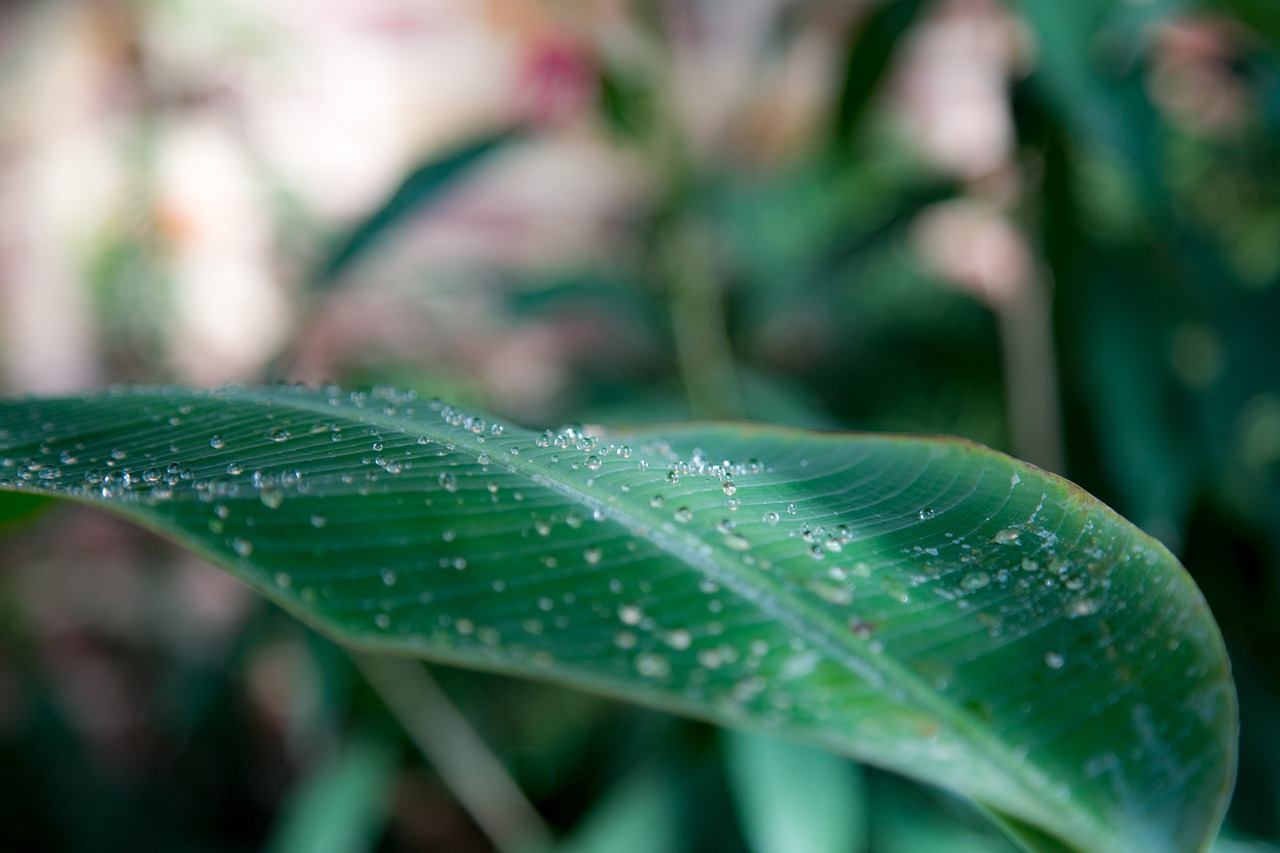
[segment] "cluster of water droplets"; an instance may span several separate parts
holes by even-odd
[[[1058,555],[1053,535],[1032,521],[983,538],[948,534],[933,545],[907,545],[898,556],[870,558],[858,544],[866,535],[831,513],[816,513],[801,500],[776,500],[788,475],[754,458],[734,462],[696,447],[682,454],[664,440],[613,441],[577,424],[530,435],[456,406],[389,388],[349,393],[326,387],[321,396],[343,416],[310,419],[294,410],[269,415],[252,431],[206,416],[214,427],[197,442],[184,432],[183,446],[156,447],[130,459],[130,449],[41,443],[33,455],[0,457],[0,483],[20,488],[49,488],[113,500],[171,501],[185,491],[214,506],[208,526],[242,560],[256,555],[251,522],[309,494],[314,482],[331,491],[346,486],[363,495],[392,488],[395,479],[412,479],[427,509],[455,509],[482,500],[511,511],[538,487],[576,491],[582,509],[552,511],[530,504],[521,537],[551,542],[556,529],[574,531],[614,519],[627,533],[584,538],[575,549],[547,549],[534,564],[539,569],[621,570],[647,536],[673,543],[696,562],[733,576],[729,563],[774,579],[784,591],[844,612],[848,634],[880,653],[879,624],[893,617],[885,605],[918,605],[922,593],[969,610],[981,596],[1005,596],[999,606],[977,608],[992,637],[1021,629],[1028,609],[1060,606],[1072,620],[1097,615],[1109,585],[1101,557]],[[656,649],[643,643],[643,603],[637,599],[609,609],[620,624],[613,637],[620,650],[640,649],[634,663],[641,675],[662,679],[669,668],[659,662],[666,653],[688,651],[704,663],[734,656],[720,647],[697,648],[690,627],[649,625],[662,640]],[[451,529],[441,540],[458,549],[439,558],[439,568],[462,573],[474,568],[465,554],[476,543],[460,541]],[[909,510],[902,525],[946,522],[945,509],[927,505]],[[157,410],[151,421],[177,429],[193,411],[191,403],[179,403],[167,412]],[[371,603],[377,629],[394,630],[395,598]],[[304,515],[314,530],[330,528],[333,520],[321,509]],[[1063,650],[1045,650],[1044,664],[1054,671],[1066,666]],[[403,587],[394,571],[379,574],[388,590]],[[453,629],[464,636],[473,619],[450,617]],[[277,587],[294,590],[293,578],[284,572],[275,576]],[[509,578],[486,582],[495,593],[509,589]],[[724,597],[709,595],[713,615]],[[525,626],[549,627],[532,616]],[[1072,595],[1046,595],[1057,586]],[[73,482],[62,473],[75,465]],[[342,465],[327,462],[341,453]],[[187,455],[201,464],[183,465]],[[752,490],[758,480],[770,488]]]

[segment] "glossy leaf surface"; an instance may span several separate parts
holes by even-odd
[[[967,442],[698,424],[628,431],[574,429],[535,432],[391,390],[367,395],[293,389],[201,391],[142,388],[73,398],[0,402],[0,488],[53,493],[116,511],[210,558],[313,625],[350,644],[548,679],[744,728],[772,729],[970,796],[1031,850],[1199,850],[1217,830],[1234,771],[1235,697],[1220,636],[1194,583],[1161,546],[1076,487],[1038,469]]]

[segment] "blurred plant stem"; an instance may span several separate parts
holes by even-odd
[[[726,321],[723,290],[716,274],[711,236],[706,226],[690,214],[675,216],[662,235],[661,254],[668,292],[677,362],[693,416],[702,419],[723,419],[742,418],[744,411]]]
[[[447,787],[501,853],[526,853],[552,848],[552,836],[541,817],[495,755],[422,665],[410,659],[352,652],[352,658],[359,670]]]
[[[1031,274],[1013,296],[1000,300],[992,300],[1001,339],[1004,380],[1013,454],[1051,472],[1064,473],[1064,457],[1058,382],[1053,340],[1052,305],[1047,285],[1039,275]]]

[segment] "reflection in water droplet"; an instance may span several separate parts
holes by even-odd
[[[237,537],[231,543],[233,549],[241,558],[246,558],[253,553],[253,547],[252,543],[245,539]]]
[[[267,432],[266,436],[270,441],[277,442],[284,442],[290,438],[290,434],[287,429],[280,427],[275,427]]]
[[[1065,660],[1062,654],[1055,652],[1047,652],[1044,656],[1045,663],[1052,669],[1059,670],[1064,666]]]
[[[225,448],[225,442],[219,435],[215,435],[210,438],[209,443],[211,448],[219,450]]]
[[[918,515],[921,520],[928,520],[933,518],[936,516],[936,512],[931,508],[927,507],[920,510]]]
[[[773,526],[779,523],[780,519],[780,514],[771,510],[764,513],[763,518],[764,523]]]
[[[445,472],[438,475],[438,481],[439,485],[449,492],[456,492],[458,488],[456,477],[451,473]]]
[[[690,509],[686,507],[680,507],[674,512],[673,517],[677,522],[684,523],[688,523],[692,518],[692,513]]]

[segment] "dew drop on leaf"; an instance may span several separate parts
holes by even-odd
[[[635,663],[636,669],[642,676],[654,678],[665,678],[671,675],[670,663],[665,656],[654,653],[643,653],[636,656]]]
[[[665,643],[672,648],[678,650],[683,650],[689,648],[692,642],[692,637],[689,631],[685,629],[676,629],[666,633],[662,638]]]
[[[1006,529],[1000,531],[993,537],[991,541],[997,544],[1010,544],[1014,543],[1018,540],[1019,536],[1017,531],[1010,529]]]

